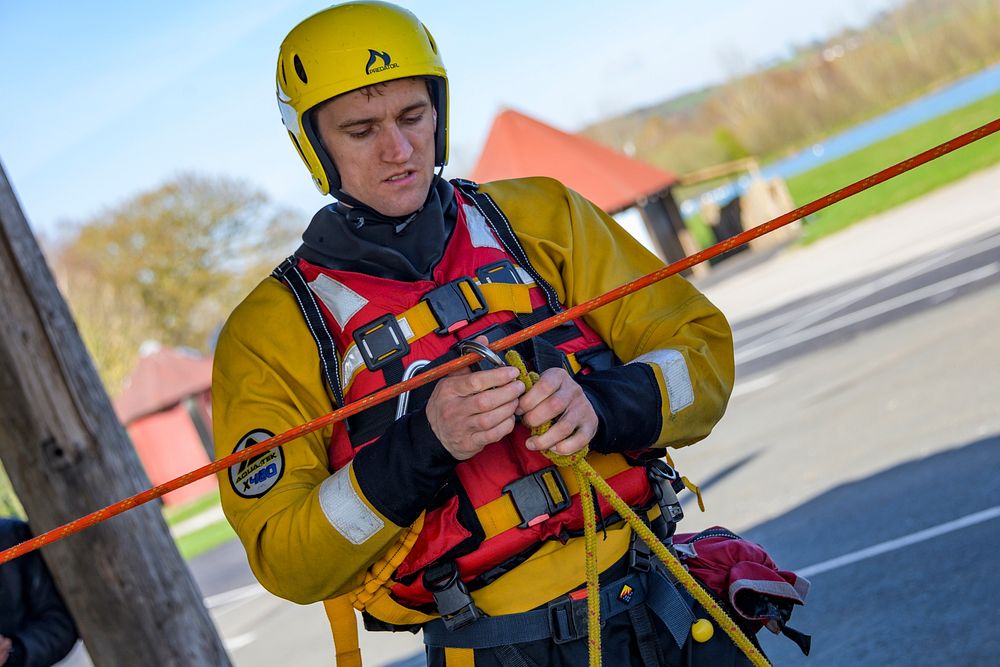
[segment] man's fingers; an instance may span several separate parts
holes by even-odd
[[[473,372],[460,376],[451,376],[455,378],[453,390],[460,396],[470,396],[492,388],[499,387],[509,384],[518,377],[518,369],[511,367],[501,367],[487,370]]]
[[[532,428],[539,426],[544,423],[558,418],[566,411],[570,404],[570,399],[566,392],[558,392],[547,397],[530,410],[525,412],[523,416],[523,420],[526,425]]]
[[[516,421],[512,413],[506,418],[489,430],[476,434],[477,444],[484,446],[498,441],[513,431]]]
[[[526,446],[530,449],[541,451],[549,449],[555,445],[573,435],[576,431],[577,425],[568,421],[561,421],[554,421],[545,433],[532,437],[526,442]]]
[[[543,401],[548,397],[558,391],[564,380],[561,376],[569,377],[562,369],[550,369],[542,374],[535,382],[529,391],[525,392],[520,401],[519,409],[523,415],[533,410]]]
[[[516,406],[516,400],[510,400],[488,411],[477,414],[469,417],[469,425],[471,432],[487,432],[493,429],[498,425],[514,417],[514,410]]]

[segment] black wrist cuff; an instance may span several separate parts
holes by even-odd
[[[662,404],[655,374],[647,364],[635,363],[595,372],[588,375],[577,375],[576,379],[591,402],[598,417],[598,430],[590,445],[592,450],[602,453],[617,453],[642,450],[651,446],[659,436],[662,426]]]
[[[399,526],[408,526],[427,508],[436,494],[452,475],[458,462],[448,452],[433,432],[423,410],[416,410],[395,421],[380,438],[362,448],[357,454],[353,462],[356,479],[366,499],[382,514]]]

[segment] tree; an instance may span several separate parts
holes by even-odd
[[[241,298],[289,252],[303,225],[300,216],[273,206],[264,194],[239,181],[184,173],[152,191],[142,193],[79,224],[58,246],[53,256],[60,285],[80,325],[81,332],[109,389],[115,393],[134,365],[141,342],[152,339],[169,346],[184,346],[207,352],[214,333]]]
[[[118,420],[4,173],[0,165],[0,313],[0,455],[35,532],[51,529],[141,490],[150,484]],[[199,593],[156,507],[148,503],[41,550],[73,615],[93,661],[98,665],[145,665],[224,666],[230,663]]]

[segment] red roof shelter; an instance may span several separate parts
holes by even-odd
[[[142,356],[114,405],[118,418],[126,428],[147,474],[154,485],[163,483],[210,462],[209,453],[212,449],[210,395],[212,360],[181,350],[157,349]],[[165,495],[164,502],[169,505],[189,501],[215,489],[217,484],[214,477],[207,477]]]
[[[610,214],[617,213],[637,205],[646,224],[662,251],[661,255],[669,261],[675,261],[695,250],[670,189],[677,181],[676,175],[630,157],[585,137],[565,132],[508,108],[496,117],[481,155],[472,173],[471,179],[480,182],[530,176],[547,176],[555,178],[582,195]]]

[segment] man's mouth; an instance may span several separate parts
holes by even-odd
[[[394,182],[405,179],[413,173],[412,171],[407,171],[402,173],[391,176],[385,180],[388,182]]]

